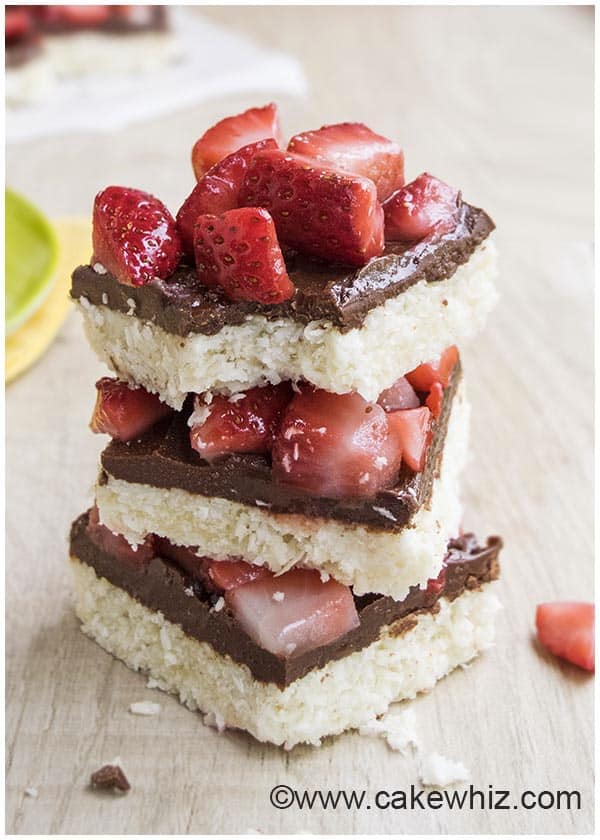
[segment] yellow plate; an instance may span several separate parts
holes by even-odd
[[[70,304],[69,294],[71,273],[76,266],[88,262],[92,251],[90,222],[86,219],[70,218],[57,220],[53,224],[59,243],[59,252],[56,279],[46,299],[30,318],[5,340],[5,379],[7,383],[15,379],[39,359],[56,336],[69,310]]]

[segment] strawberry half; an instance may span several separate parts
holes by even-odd
[[[331,498],[352,497],[370,497],[394,482],[400,466],[402,453],[398,439],[391,431],[386,412],[377,403],[369,403],[356,393],[340,395],[305,386],[293,399],[286,411],[273,446],[272,457],[273,475],[278,482],[296,487],[308,493]]]
[[[215,164],[238,149],[268,138],[275,139],[277,146],[281,141],[281,133],[278,110],[274,102],[260,108],[251,108],[240,114],[223,119],[207,130],[195,144],[192,150],[192,164],[197,181]]]
[[[381,392],[378,398],[377,403],[383,407],[386,412],[394,411],[403,409],[416,408],[420,406],[420,400],[413,387],[405,377],[400,377],[391,387]]]
[[[424,173],[392,195],[384,203],[386,239],[407,242],[416,241],[434,232],[441,234],[449,231],[455,226],[459,200],[459,192],[447,184],[431,175]]]
[[[194,411],[208,412],[203,422],[192,425],[190,432],[191,446],[206,460],[211,460],[224,455],[236,452],[266,453],[270,451],[284,412],[292,397],[292,390],[288,381],[275,386],[257,387],[249,390],[242,398],[233,401],[222,395],[214,396],[209,406],[204,406],[199,397],[195,398]]]
[[[144,285],[156,277],[165,280],[176,268],[182,253],[180,236],[174,219],[162,202],[144,191],[117,186],[109,186],[95,197],[93,216],[93,241],[94,261],[99,262],[122,283],[137,286]]]
[[[196,267],[199,278],[208,286],[221,288],[230,300],[258,301],[263,304],[280,303],[293,297],[295,288],[288,275],[272,217],[265,209],[244,207],[227,211],[219,216],[208,214],[199,216],[194,227],[194,244]]]
[[[95,433],[107,433],[116,440],[127,441],[138,438],[158,421],[172,414],[173,409],[159,399],[157,395],[150,393],[141,387],[131,388],[126,382],[105,377],[96,382],[97,398],[89,428]]]
[[[265,567],[259,566],[240,560],[226,560],[222,561],[212,561],[209,570],[209,574],[213,582],[219,589],[227,591],[246,584],[254,580],[273,576],[273,573]]]
[[[444,388],[448,385],[455,365],[458,360],[459,356],[458,348],[453,345],[444,350],[439,359],[421,364],[412,371],[406,374],[406,378],[415,390],[420,391],[429,391],[432,387],[434,383],[439,382]]]
[[[427,450],[431,435],[431,412],[427,406],[417,408],[390,412],[387,416],[394,435],[402,451],[402,461],[408,465],[414,472],[422,472],[425,465]]]
[[[265,139],[242,148],[215,164],[198,182],[178,212],[176,220],[186,254],[194,255],[193,240],[194,226],[199,215],[204,214],[219,215],[238,206],[238,198],[243,179],[249,163],[253,156],[261,150],[278,148],[274,139]]]
[[[264,207],[272,214],[281,241],[299,251],[329,260],[336,260],[359,266],[366,264],[371,258],[382,253],[384,247],[383,224],[383,212],[373,182],[361,176],[348,174],[314,164],[301,156],[279,151],[266,151],[255,155],[248,168],[239,199],[242,205]]]
[[[89,537],[105,552],[140,570],[147,567],[155,555],[153,537],[147,537],[144,542],[133,548],[123,536],[114,533],[100,522],[98,509],[95,505],[89,510],[87,530]]]
[[[593,604],[581,602],[555,602],[539,604],[536,610],[536,623],[537,635],[540,643],[554,654],[588,671],[595,671],[595,652],[594,635],[595,609]]]
[[[336,169],[370,178],[376,184],[378,200],[383,201],[404,184],[404,154],[399,145],[374,132],[362,123],[339,123],[296,135],[289,142],[288,151],[305,156]]]

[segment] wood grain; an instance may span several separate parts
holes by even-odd
[[[297,789],[398,790],[418,783],[416,759],[391,752],[383,742],[348,734],[317,749],[299,748],[290,753],[259,745],[243,734],[216,735],[174,700],[146,688],[145,682],[80,635],[69,598],[65,539],[70,521],[89,503],[101,442],[87,431],[94,379],[105,373],[84,342],[80,323],[73,313],[45,358],[7,392],[7,831],[11,833],[331,833],[583,833],[592,832],[593,679],[545,655],[531,640],[535,604],[542,600],[592,597],[592,380],[592,18],[588,10],[575,8],[226,8],[205,12],[303,57],[313,88],[309,102],[282,102],[289,131],[346,118],[362,119],[406,144],[410,173],[428,169],[462,186],[467,198],[487,208],[498,222],[497,241],[502,254],[501,302],[482,338],[462,352],[473,409],[472,460],[465,479],[466,524],[483,534],[502,533],[506,542],[499,592],[504,604],[496,647],[468,669],[460,670],[414,704],[425,748],[465,762],[478,789],[581,791],[582,809],[473,811],[275,810],[267,801],[270,787],[282,782]],[[126,130],[110,143],[91,134],[8,149],[8,180],[53,214],[87,212],[94,192],[109,181],[145,186],[176,204],[190,187],[185,161],[193,138],[213,119],[248,103],[234,99],[176,115],[168,129],[158,121]],[[119,755],[133,787],[125,798],[115,798],[87,790],[90,772]],[[127,711],[132,701],[158,699],[162,708],[159,717],[135,717]],[[25,797],[27,787],[38,788],[38,798]]]

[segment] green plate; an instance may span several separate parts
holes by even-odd
[[[15,192],[5,189],[5,302],[6,334],[10,335],[37,310],[52,287],[58,262],[58,242],[53,228],[40,211]]]

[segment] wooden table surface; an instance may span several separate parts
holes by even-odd
[[[65,539],[69,523],[90,502],[101,441],[87,431],[95,379],[104,372],[84,342],[80,323],[73,313],[45,358],[7,390],[8,537],[7,614],[7,831],[11,833],[442,833],[586,833],[592,831],[593,678],[542,653],[531,640],[535,604],[548,599],[592,599],[592,462],[593,440],[592,299],[592,10],[572,7],[502,8],[239,8],[205,9],[205,13],[271,45],[294,52],[303,60],[312,88],[307,100],[280,103],[288,132],[345,119],[359,119],[405,144],[409,176],[427,169],[462,187],[465,196],[494,215],[502,260],[501,301],[484,335],[462,353],[473,410],[472,459],[465,478],[466,525],[481,534],[500,533],[505,537],[498,644],[467,670],[460,670],[413,703],[425,748],[465,763],[477,788],[510,789],[513,803],[524,790],[579,790],[581,809],[439,810],[275,810],[267,799],[272,785],[284,783],[296,789],[399,790],[418,784],[417,761],[389,750],[383,741],[347,734],[319,749],[299,748],[289,753],[258,744],[241,733],[216,734],[171,698],[146,688],[145,682],[80,634],[70,601]],[[89,212],[93,194],[106,183],[127,183],[154,191],[175,208],[190,188],[189,149],[196,136],[216,118],[252,103],[235,97],[106,137],[88,135],[25,144],[8,150],[7,179],[54,216]],[[132,792],[120,800],[86,790],[91,771],[119,754],[132,783]],[[144,698],[161,702],[159,717],[136,717],[127,712],[130,703]],[[37,798],[24,796],[30,786],[38,790]]]

